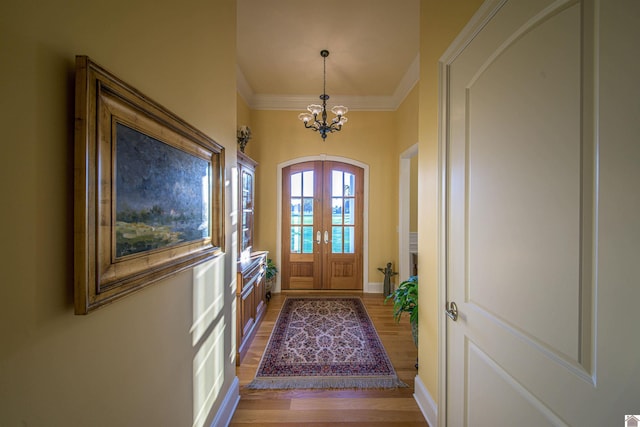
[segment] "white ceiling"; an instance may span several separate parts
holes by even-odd
[[[326,61],[328,105],[343,104],[353,110],[395,110],[417,81],[419,74],[419,0],[325,0],[321,2],[309,2],[301,0],[237,0],[237,32],[238,90],[250,107],[260,109],[304,109],[310,103],[317,103],[322,92],[322,77],[323,65],[320,51],[326,49],[331,52]]]

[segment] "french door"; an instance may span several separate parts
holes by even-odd
[[[363,218],[363,170],[357,166],[333,161],[309,161],[288,166],[283,169],[282,248],[282,290],[362,290]]]

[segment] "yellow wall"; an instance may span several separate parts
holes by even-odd
[[[395,113],[396,120],[397,150],[398,155],[405,151],[418,142],[418,127],[419,113],[418,109],[419,101],[419,84],[416,84],[408,94],[398,108]]]
[[[339,133],[330,134],[324,142],[318,133],[305,129],[302,122],[297,119],[298,111],[279,111],[253,110],[251,114],[253,137],[248,146],[247,152],[258,162],[256,189],[256,247],[270,251],[275,260],[277,238],[276,226],[277,168],[278,164],[300,157],[321,155],[340,156],[368,164],[370,173],[369,186],[370,190],[368,219],[369,223],[369,282],[382,282],[384,277],[376,268],[385,266],[390,261],[395,264],[397,257],[397,169],[396,140],[393,112],[373,112],[351,111],[347,114],[349,121]]]
[[[238,127],[246,125],[252,128],[251,121],[251,111],[245,100],[238,94],[237,97],[237,125]],[[251,139],[245,148],[245,154],[249,154],[251,147]]]
[[[399,155],[418,142],[418,122],[419,116],[418,112],[419,94],[419,85],[417,84],[407,96],[396,112],[397,121],[398,145],[398,162],[399,160]],[[417,156],[413,156],[411,160],[410,181],[410,218],[409,231],[413,232],[417,231],[417,165]],[[407,278],[401,278],[402,281]]]
[[[421,5],[420,98],[419,105],[419,174],[418,178],[419,196],[418,206],[419,258],[420,291],[419,298],[420,313],[419,330],[419,357],[420,363],[419,376],[433,398],[437,403],[438,395],[438,318],[441,317],[438,305],[438,270],[439,266],[438,249],[438,176],[438,63],[439,59],[481,4],[483,0],[452,0],[445,2],[438,0],[422,0]]]
[[[84,54],[227,147],[227,166],[235,163],[236,94],[235,87],[235,1],[112,0],[108,2],[52,0],[36,2],[4,2],[0,15],[0,116],[2,120],[2,163],[1,174],[3,245],[0,284],[0,426],[185,426],[209,424],[235,376],[232,344],[234,295],[231,288],[234,255],[181,273],[84,317],[73,315],[73,197],[74,55]],[[199,313],[194,306],[194,299],[214,307],[213,316],[190,332]],[[231,245],[231,226],[227,220],[227,245]]]
[[[418,187],[418,160],[419,156],[412,156],[410,163],[410,217],[409,232],[418,232],[418,198],[419,194]]]

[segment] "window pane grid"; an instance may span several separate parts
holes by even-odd
[[[332,232],[332,243],[331,247],[332,253],[355,253],[355,189],[355,182],[356,176],[348,172],[333,170],[331,177],[331,186],[332,208],[331,216]]]
[[[290,174],[290,196],[291,210],[290,215],[291,233],[290,252],[300,254],[305,253],[313,253],[314,235],[313,236],[314,228],[314,170],[310,170]]]
[[[332,253],[343,253],[342,248],[343,239],[342,234],[342,229],[344,229],[340,226],[336,226],[332,227]]]
[[[344,199],[344,205],[343,224],[348,225],[355,225],[355,220],[354,216],[355,212],[355,200],[352,196]]]
[[[314,214],[313,209],[313,205],[314,199],[312,198],[304,198],[303,201],[303,224],[306,225],[312,225],[314,224],[313,217]]]
[[[355,231],[354,227],[350,227],[346,226],[348,227],[344,227],[344,234],[343,253],[355,253]]]
[[[341,225],[343,222],[342,216],[343,208],[343,202],[342,198],[338,197],[334,197],[332,200],[332,225]]]
[[[298,225],[302,223],[302,207],[302,203],[301,199],[297,198],[291,198],[291,224],[294,225]]]
[[[291,196],[294,197],[301,197],[302,195],[302,174],[300,173],[294,173],[296,174],[292,174],[290,179],[291,185]]]
[[[314,197],[314,171],[304,171],[302,179],[303,197]]]
[[[355,216],[356,206],[355,194],[356,176],[352,173],[333,170],[331,174],[331,187],[330,191],[331,199],[331,252],[336,254],[343,253],[355,253],[355,227],[356,223]],[[313,253],[315,240],[316,225],[314,221],[314,171],[303,171],[291,175],[291,253]]]
[[[295,227],[291,227],[291,241],[290,252],[293,253],[301,253],[301,227],[297,226],[293,226]]]
[[[313,227],[304,226],[303,229],[302,252],[303,253],[313,253]]]

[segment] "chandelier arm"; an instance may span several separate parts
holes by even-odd
[[[305,128],[315,130],[313,131],[317,131],[318,129],[312,125],[307,124],[309,123],[304,123]]]

